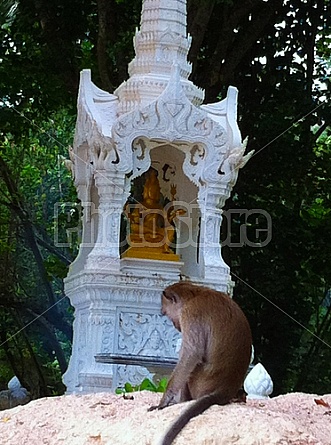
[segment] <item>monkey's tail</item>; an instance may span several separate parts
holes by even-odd
[[[223,397],[218,393],[213,393],[202,397],[197,400],[182,413],[178,418],[169,428],[159,445],[171,445],[174,440],[180,432],[192,418],[201,414],[211,406],[215,404],[222,405],[226,405],[229,401],[229,397]]]

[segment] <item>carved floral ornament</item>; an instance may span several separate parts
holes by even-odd
[[[175,352],[177,342],[180,337],[179,333],[173,329],[169,329],[172,325],[163,317],[158,313],[152,312],[146,307],[146,312],[137,314],[137,312],[132,310],[121,310],[119,307],[119,322],[117,340],[117,347],[118,351],[128,353],[132,350],[134,354],[172,356]]]
[[[166,89],[157,100],[144,107],[122,116],[114,123],[112,130],[112,136],[119,160],[117,167],[126,173],[132,172],[131,180],[147,171],[151,164],[150,151],[158,146],[168,143],[183,152],[185,156],[183,167],[184,172],[195,185],[200,186],[206,182],[220,182],[219,168],[224,159],[229,153],[229,147],[226,132],[223,127],[208,117],[207,113],[194,106],[187,98],[181,86],[177,75],[177,82],[170,81]]]

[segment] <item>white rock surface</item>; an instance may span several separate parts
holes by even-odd
[[[92,444],[105,445],[155,445],[168,426],[190,402],[159,411],[147,412],[148,407],[157,403],[161,395],[147,392],[134,394],[134,400],[126,400],[119,396],[103,393],[80,396],[72,395],[35,400],[27,405],[0,412],[0,445],[88,445]],[[264,400],[250,400],[245,404],[231,404],[224,406],[214,406],[204,413],[191,421],[179,435],[174,445],[230,445],[330,445],[331,417],[331,394],[320,396],[299,393],[295,393]]]

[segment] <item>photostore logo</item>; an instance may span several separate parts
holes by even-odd
[[[200,232],[203,226],[204,221],[209,217],[213,218],[213,214],[209,215],[207,210],[202,220],[199,204],[191,204],[181,201],[176,201],[156,209],[148,209],[138,203],[126,205],[124,210],[113,209],[110,207],[105,210],[97,209],[93,202],[75,203],[56,203],[54,209],[54,242],[57,247],[70,248],[75,243],[85,247],[102,246],[106,247],[117,245],[121,249],[134,244],[135,247],[158,247],[166,245],[175,250],[183,249],[188,246],[199,248],[203,245],[205,238],[209,246],[213,243],[208,236],[203,237]],[[262,248],[268,245],[272,238],[272,219],[269,213],[262,209],[230,209],[218,213],[216,218],[220,224],[219,239],[215,239],[216,244],[233,248],[247,246],[253,248]],[[82,235],[84,226],[84,240]],[[204,229],[208,233],[208,227]]]

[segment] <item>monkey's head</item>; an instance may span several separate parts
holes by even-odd
[[[166,315],[173,323],[175,328],[181,332],[180,319],[181,310],[182,308],[181,299],[178,293],[174,290],[170,286],[163,291],[162,296],[162,302],[161,311],[162,315]]]
[[[187,281],[181,281],[167,287],[162,294],[162,304],[161,313],[167,316],[172,321],[174,325],[177,330],[181,331],[181,326],[180,321],[183,307],[189,299],[190,300],[196,296],[198,287]]]

